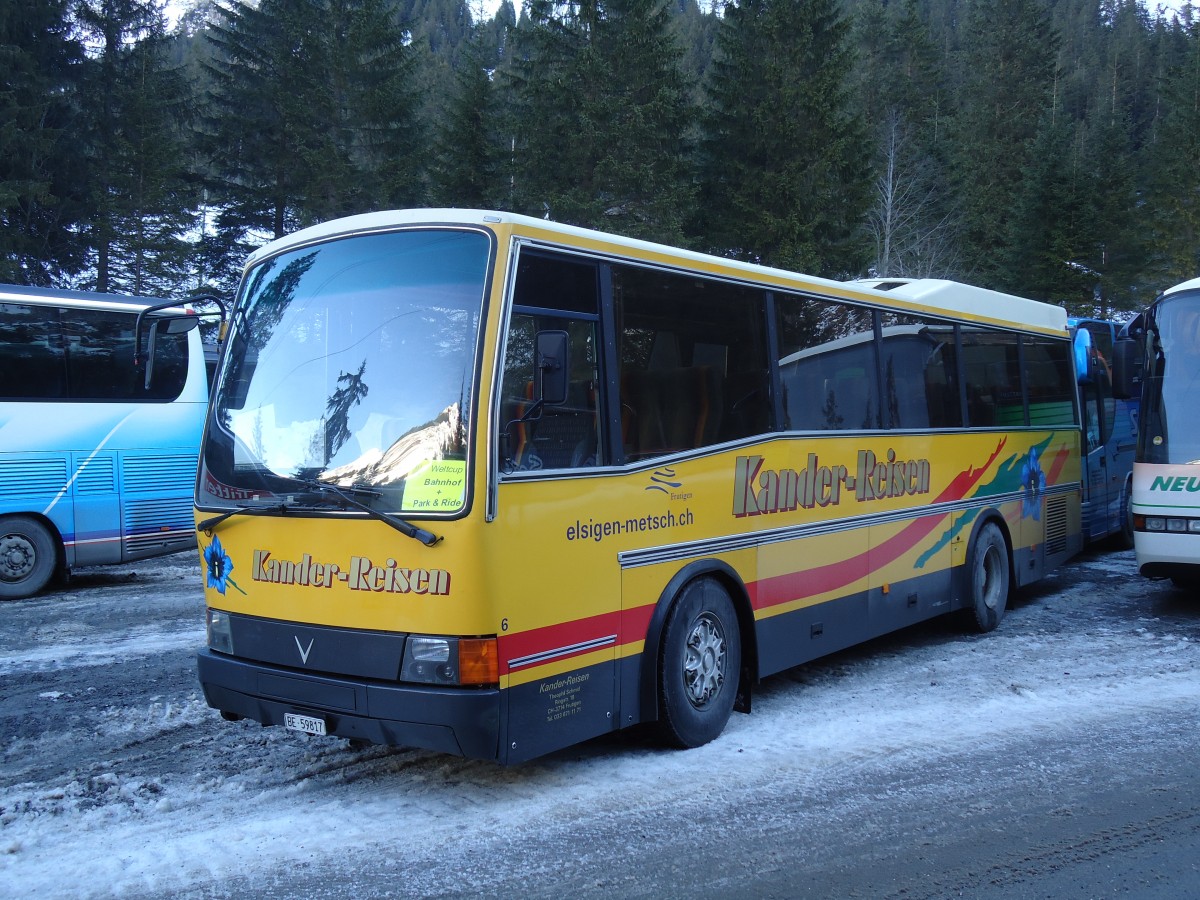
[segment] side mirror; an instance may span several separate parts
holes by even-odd
[[[1092,351],[1093,346],[1091,334],[1086,328],[1081,326],[1076,329],[1073,341],[1073,350],[1075,371],[1077,383],[1081,385],[1090,384],[1094,377],[1094,355]]]
[[[148,336],[148,342],[145,362],[144,389],[149,391],[153,382],[153,372],[157,349],[158,337],[161,333],[174,335],[187,333],[198,327],[200,323],[199,319],[191,314],[186,316],[173,316],[157,320],[151,320]]]
[[[1143,365],[1140,342],[1129,338],[1122,338],[1117,340],[1114,346],[1113,375],[1113,395],[1120,399],[1135,399],[1140,397]]]
[[[561,405],[567,401],[569,362],[569,346],[567,332],[559,330],[538,331],[535,340],[534,397],[545,405]]]

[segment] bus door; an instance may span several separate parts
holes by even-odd
[[[616,660],[620,636],[620,572],[617,556],[623,545],[626,514],[612,478],[597,476],[597,469],[609,465],[608,426],[600,377],[598,266],[589,261],[524,251],[520,259],[505,350],[499,401],[497,524],[511,537],[494,565],[520,560],[525,569],[499,581],[523,586],[508,623],[512,631],[501,637],[501,671],[508,666],[508,732],[520,736],[508,749],[507,762],[517,762],[612,731],[618,722]]]

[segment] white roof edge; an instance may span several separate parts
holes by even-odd
[[[586,239],[601,240],[616,246],[648,252],[674,255],[686,260],[715,262],[750,275],[759,274],[777,278],[802,277],[811,283],[844,291],[848,288],[881,298],[898,299],[920,304],[933,304],[951,311],[993,320],[1007,320],[1037,328],[1065,331],[1067,317],[1064,308],[977,287],[941,279],[879,279],[839,281],[759,265],[504,211],[450,208],[429,208],[382,211],[335,219],[306,228],[275,240],[256,250],[246,261],[247,269],[263,258],[293,247],[337,236],[418,224],[493,225],[516,224]],[[886,290],[876,290],[878,284],[904,283]]]
[[[0,301],[33,303],[43,305],[56,305],[83,308],[87,307],[120,310],[128,312],[168,302],[174,304],[163,311],[184,311],[189,301],[170,301],[163,298],[51,288],[46,288],[23,285],[0,284]]]
[[[883,291],[887,296],[897,297],[925,305],[931,305],[985,318],[1001,318],[1036,327],[1066,330],[1068,316],[1064,307],[950,280],[928,279],[873,279],[856,282],[868,287],[883,284],[896,285]]]
[[[1198,277],[1184,282],[1169,288],[1163,292],[1164,296],[1184,291],[1195,289],[1200,289],[1200,277]]]

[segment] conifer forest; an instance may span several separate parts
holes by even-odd
[[[200,291],[232,292],[247,253],[266,240],[340,215],[419,205],[508,210],[829,277],[908,276],[949,278],[1063,305],[1071,312],[1123,317],[1175,283],[1200,275],[1200,6],[1149,9],[1137,0],[706,0],[531,0],[484,6],[477,0],[186,0],[168,9],[166,0],[0,0],[0,281],[178,298]]]

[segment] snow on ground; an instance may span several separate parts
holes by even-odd
[[[926,626],[776,676],[756,690],[753,715],[735,715],[721,738],[688,753],[660,749],[646,736],[614,736],[511,769],[418,751],[377,748],[351,752],[343,742],[219,720],[194,685],[99,707],[75,738],[110,742],[112,759],[70,760],[71,731],[27,741],[29,756],[61,753],[68,761],[46,781],[17,774],[0,800],[0,883],[15,896],[140,896],[213,891],[225,878],[340,865],[382,848],[407,864],[406,894],[438,894],[453,871],[458,891],[486,890],[493,864],[485,861],[488,847],[534,846],[547,830],[620,814],[650,821],[661,811],[704,801],[706,792],[754,792],[785,784],[793,791],[820,790],[905,761],[929,760],[1029,733],[1087,728],[1090,723],[1200,712],[1196,686],[1200,659],[1196,620],[1157,616],[1146,596],[1167,590],[1131,577],[1132,553],[1087,556],[1074,577],[1046,587],[1016,605],[993,635],[966,635],[949,623]],[[184,620],[126,631],[99,649],[92,638],[64,629],[39,646],[0,652],[0,675],[6,685],[35,673],[84,667],[101,679],[106,670],[163,655],[186,666],[202,637],[202,625]],[[36,695],[43,704],[63,703],[80,690],[47,688]],[[531,851],[523,866],[546,865]]]

